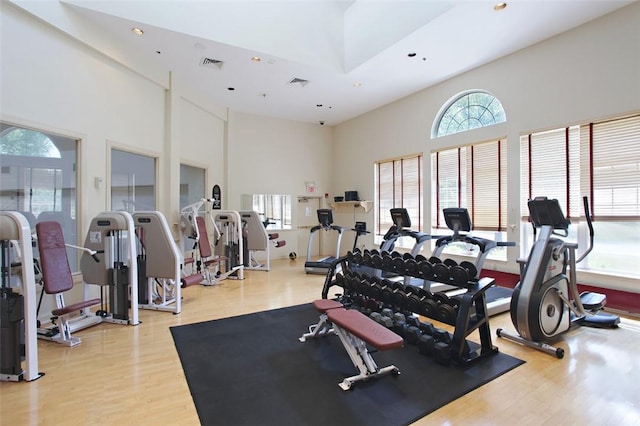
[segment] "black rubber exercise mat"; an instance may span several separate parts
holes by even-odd
[[[200,420],[203,425],[386,425],[401,425],[410,423],[490,381],[524,362],[500,352],[469,367],[443,366],[420,354],[415,346],[372,354],[379,367],[393,364],[400,369],[400,377],[388,376],[357,384],[349,391],[344,391],[337,385],[344,378],[358,373],[336,335],[299,342],[298,338],[318,319],[318,314],[310,304],[296,306],[170,328]]]

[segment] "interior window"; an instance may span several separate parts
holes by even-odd
[[[19,211],[26,217],[33,230],[37,222],[48,221],[58,221],[62,226],[65,242],[72,244],[79,244],[77,232],[76,216],[77,208],[77,140],[46,132],[5,123],[0,123],[0,210]],[[77,270],[78,253],[70,249],[68,255],[72,270]]]
[[[114,210],[123,210],[131,213],[136,211],[151,210],[156,210],[156,159],[148,156],[124,151],[117,149],[112,149],[111,154],[111,208]]]

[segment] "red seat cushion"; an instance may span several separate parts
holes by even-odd
[[[323,313],[330,309],[341,308],[344,306],[341,303],[334,300],[328,299],[318,299],[313,302],[313,305],[318,311]]]
[[[336,326],[341,327],[357,337],[370,344],[378,350],[386,350],[403,347],[403,338],[360,312],[356,310],[338,309],[331,309],[326,312],[329,320]]]

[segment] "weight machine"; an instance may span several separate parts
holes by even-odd
[[[33,381],[45,374],[38,372],[38,364],[35,277],[32,241],[29,222],[21,213],[10,211],[0,211],[0,243],[1,261],[0,276],[1,280],[0,299],[0,357],[1,361],[0,372],[0,381]]]
[[[137,238],[138,299],[139,307],[143,309],[167,311],[178,315],[181,311],[181,277],[182,255],[173,238],[165,217],[160,211],[139,211],[132,214]]]
[[[280,238],[278,233],[268,233],[266,228],[269,224],[268,220],[262,221],[257,211],[240,211],[239,213],[242,219],[243,241],[244,253],[243,252],[244,268],[248,270],[257,270],[270,271],[270,245],[274,245],[277,249],[286,245],[286,241],[276,239]],[[255,256],[256,252],[265,252],[265,263],[260,263]]]
[[[190,274],[183,273],[183,285],[190,285],[196,282],[206,285],[215,285],[228,278],[244,279],[244,271],[242,228],[241,218],[237,211],[231,211],[215,210],[219,213],[214,217],[208,204],[216,201],[204,198],[199,201],[184,207],[181,211],[180,224],[183,251],[188,245],[190,239],[194,241],[192,247],[193,255],[185,257],[184,266],[190,265],[192,270]],[[209,240],[209,227],[213,232],[214,241],[213,246]],[[204,214],[199,212],[205,206]]]
[[[139,325],[138,310],[138,301],[136,247],[136,238],[133,218],[130,213],[123,211],[111,211],[101,213],[92,220],[85,240],[84,247],[97,253],[94,257],[86,253],[82,255],[80,267],[86,284],[100,285],[102,305],[101,313],[104,321],[112,323],[134,325]],[[94,261],[97,255],[99,262]]]
[[[580,257],[576,258],[578,245],[553,236],[567,237],[570,221],[565,217],[557,200],[538,197],[528,202],[531,221],[534,227],[534,235],[539,228],[540,234],[531,249],[528,259],[520,262],[521,279],[515,288],[511,302],[511,318],[518,335],[507,333],[501,329],[497,329],[497,336],[537,349],[562,359],[564,355],[564,349],[551,346],[547,342],[576,326],[582,325],[603,328],[616,328],[620,321],[619,317],[601,312],[606,303],[606,295],[592,292],[578,293],[576,272],[577,266],[593,249],[594,232],[590,216],[588,198],[583,198],[585,215],[590,234],[589,247]]]

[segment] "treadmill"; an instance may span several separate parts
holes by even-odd
[[[342,237],[345,231],[353,229],[352,228],[333,225],[333,215],[331,209],[317,209],[317,215],[319,223],[320,224],[311,228],[307,251],[307,256],[305,264],[305,272],[309,274],[319,274],[326,275],[333,262],[340,257],[340,250]],[[334,231],[338,233],[335,256],[330,256],[315,260],[311,260],[311,257],[313,242],[319,231],[323,231],[327,232]]]
[[[463,233],[472,231],[472,224],[467,208],[444,208],[443,212],[446,224],[453,231],[452,235],[440,237],[436,240],[433,256],[439,258],[445,248],[449,245],[455,243],[462,243],[471,244],[478,247],[479,251],[474,263],[477,270],[476,279],[480,278],[480,274],[484,263],[489,253],[494,249],[498,247],[515,246],[515,242],[501,242],[473,236]],[[499,286],[490,287],[486,292],[487,310],[490,317],[510,310],[510,306],[513,289]],[[430,288],[424,287],[432,292],[439,291],[444,291],[461,290],[457,287],[439,283],[431,283]]]
[[[390,208],[390,214],[394,224],[385,235],[380,247],[380,252],[392,252],[396,243],[398,238],[403,237],[408,237],[413,238],[415,242],[410,253],[414,257],[419,254],[423,246],[426,242],[431,240],[431,235],[409,229],[411,226],[411,221],[408,212],[406,208]]]

